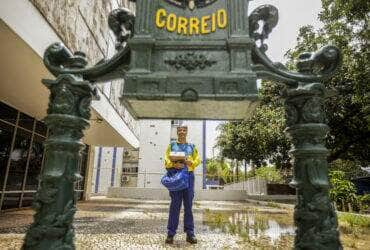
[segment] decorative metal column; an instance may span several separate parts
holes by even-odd
[[[57,42],[48,47],[44,55],[44,63],[46,67],[56,78],[55,80],[43,80],[44,84],[50,91],[49,105],[45,122],[49,129],[49,136],[45,143],[45,160],[41,176],[41,183],[34,200],[34,207],[36,211],[33,223],[27,233],[22,249],[75,249],[74,238],[73,218],[76,211],[76,201],[74,189],[74,184],[82,178],[78,171],[78,166],[84,146],[81,140],[84,136],[83,132],[89,125],[91,100],[99,98],[95,82],[121,78],[130,62],[130,52],[127,46],[122,46],[133,32],[134,16],[126,9],[113,12],[109,18],[109,25],[117,37],[117,54],[108,60],[99,62],[96,66],[88,67],[85,55],[81,52],[72,53],[63,45]]]
[[[298,88],[288,89],[285,94],[285,103],[287,126],[286,132],[292,140],[293,146],[291,153],[294,157],[294,179],[289,183],[297,189],[297,194],[298,202],[295,207],[294,218],[295,224],[297,228],[295,240],[295,249],[342,249],[337,228],[337,219],[335,210],[330,201],[328,192],[329,186],[327,161],[328,151],[324,144],[324,140],[329,128],[326,124],[325,113],[323,108],[326,91],[323,83],[300,83]],[[301,57],[297,66],[302,74],[312,74],[313,68],[313,61],[310,54],[305,54]]]
[[[41,176],[41,184],[34,201],[33,205],[36,211],[33,223],[27,233],[23,249],[74,249],[74,230],[72,224],[74,214],[76,211],[75,202],[74,183],[78,181],[82,178],[78,172],[78,166],[84,145],[81,140],[83,136],[83,130],[89,126],[90,110],[90,105],[93,97],[97,97],[95,86],[88,82],[83,80],[81,75],[61,74],[54,80],[44,80],[43,82],[50,91],[50,98],[47,117],[44,119],[50,131],[49,136],[45,143],[45,155],[46,159]],[[86,63],[82,54],[79,54],[74,56],[70,63],[71,69],[85,67]]]
[[[297,228],[295,238],[294,249],[327,249],[333,250],[342,249],[337,228],[337,220],[335,211],[330,201],[328,192],[329,186],[327,160],[328,151],[323,143],[329,128],[326,124],[324,109],[324,99],[327,91],[321,81],[331,76],[340,65],[340,52],[335,46],[327,46],[314,53],[304,53],[299,56],[297,63],[298,72],[291,72],[280,63],[271,62],[265,53],[268,48],[264,41],[278,22],[278,10],[270,5],[264,5],[253,11],[249,18],[251,35],[256,41],[260,41],[260,46],[254,46],[253,54],[254,69],[261,78],[274,80],[285,84],[284,98],[285,102],[287,125],[286,131],[292,140],[293,146],[291,153],[293,157],[294,175],[291,185],[296,188],[298,201],[295,207],[294,220]],[[264,24],[261,33],[257,32],[261,20]]]

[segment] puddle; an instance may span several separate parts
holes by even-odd
[[[245,243],[258,249],[291,249],[294,241],[295,230],[292,211],[288,212],[281,210],[272,212],[273,210],[269,212],[261,209],[237,211],[223,211],[206,209],[203,213],[203,226],[205,231],[221,234],[229,234],[238,236],[242,239],[239,243],[240,247]],[[365,247],[370,245],[370,226],[359,226],[353,225],[340,219],[339,222],[339,228],[341,237],[341,241],[344,249],[369,249]],[[368,221],[366,225],[370,225]]]
[[[265,213],[257,211],[218,211],[206,210],[203,215],[203,225],[207,227],[207,230],[219,233],[226,233],[240,236],[244,241],[251,242],[265,243],[263,244],[272,246],[281,245],[281,242],[286,242],[287,245],[290,245],[293,239],[295,231],[293,224],[292,214],[283,212],[279,213]]]

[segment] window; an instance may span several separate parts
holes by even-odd
[[[2,190],[6,172],[7,163],[9,158],[11,147],[12,138],[13,138],[14,127],[5,123],[0,121],[0,190]]]
[[[0,210],[19,207],[30,206],[39,184],[39,177],[44,159],[44,148],[43,144],[46,139],[48,130],[46,125],[42,122],[36,120],[32,117],[20,112],[5,104],[0,101],[0,195],[2,202],[0,205]],[[86,171],[88,147],[82,153],[82,158],[79,167],[81,175],[84,176]],[[84,186],[84,180],[77,183],[76,189],[81,191],[75,193],[78,198],[82,197]]]
[[[10,165],[8,177],[5,190],[9,191],[22,190],[22,186],[27,162],[31,139],[32,134],[29,132],[22,129],[18,128],[14,145],[11,153],[10,154]]]
[[[37,120],[36,125],[35,132],[43,136],[46,136],[47,134],[47,125],[46,127],[45,123],[38,121]]]
[[[180,121],[182,120],[172,120],[171,123],[171,125],[176,126],[180,126],[182,122]]]
[[[0,119],[6,122],[8,122],[14,124],[16,123],[17,115],[18,115],[18,111],[15,109],[9,106],[4,103],[0,102]]]
[[[34,122],[34,118],[31,117],[23,113],[20,113],[19,124],[19,126],[32,131],[33,129]]]
[[[43,160],[43,156],[44,150],[43,143],[45,140],[45,138],[38,135],[34,135],[33,143],[31,148],[30,155],[28,170],[28,172],[26,181],[25,190],[37,190],[38,186],[38,177],[41,172],[41,169]]]

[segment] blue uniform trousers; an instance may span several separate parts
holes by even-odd
[[[174,236],[178,227],[179,222],[179,218],[182,202],[184,203],[184,232],[189,236],[194,236],[194,222],[193,218],[192,207],[194,195],[194,176],[193,172],[189,172],[189,188],[179,191],[170,191],[171,202],[170,206],[168,224],[167,228],[168,230],[168,236]]]

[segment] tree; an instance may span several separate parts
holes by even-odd
[[[287,54],[291,61],[304,51],[313,51],[326,44],[335,44],[341,51],[343,56],[342,61],[342,66],[332,79],[323,82],[327,87],[335,90],[336,94],[328,98],[326,102],[326,111],[330,128],[330,132],[327,138],[327,146],[330,150],[329,162],[339,159],[357,161],[363,166],[369,165],[370,135],[370,67],[369,63],[370,57],[369,43],[370,35],[370,1],[366,0],[322,0],[323,10],[318,17],[324,24],[323,28],[315,31],[312,26],[305,26],[300,29],[296,47],[288,52]]]
[[[277,183],[281,182],[282,181],[282,177],[280,173],[276,168],[275,166],[263,166],[265,167],[261,167],[256,170],[256,174],[255,176],[266,180],[270,182]]]
[[[290,160],[288,153],[290,146],[289,141],[284,133],[285,126],[284,111],[280,101],[276,97],[277,88],[269,82],[263,82],[260,92],[262,103],[256,110],[250,119],[239,122],[229,122],[219,126],[220,134],[217,139],[217,145],[220,149],[221,155],[230,159],[235,159],[239,161],[245,160],[254,164],[258,167],[266,165],[268,160],[276,165],[278,169],[288,169],[291,167]],[[275,94],[269,94],[273,92]]]
[[[327,98],[325,106],[330,130],[326,143],[330,151],[329,162],[339,160],[351,161],[355,164],[364,167],[370,165],[370,64],[370,48],[369,44],[370,36],[370,0],[322,0],[323,9],[319,16],[324,25],[321,29],[315,31],[312,26],[305,26],[300,29],[296,47],[286,53],[289,59],[287,66],[293,68],[293,61],[300,54],[306,51],[315,51],[327,44],[334,44],[342,51],[342,66],[336,74],[331,79],[324,81],[325,87],[334,90],[335,94]],[[271,160],[280,169],[290,167],[288,153],[290,146],[288,141],[283,133],[284,127],[283,111],[280,99],[280,86],[277,82],[264,81],[260,90],[261,106],[257,108],[256,112],[249,120],[238,123],[234,122],[226,123],[220,127],[221,134],[218,139],[218,144],[223,155],[231,159],[240,159],[251,160],[259,166],[263,165],[267,160]]]
[[[230,165],[221,159],[207,159],[206,162],[206,168],[207,174],[206,172],[207,179],[215,180],[219,180],[221,185],[222,184],[227,183],[231,181],[232,175],[232,171]]]
[[[338,159],[336,160],[331,162],[329,166],[331,171],[341,171],[346,174],[345,175],[346,179],[350,180],[355,178],[357,177],[366,176],[367,174],[367,172],[361,169],[361,167],[359,163],[355,161]]]

